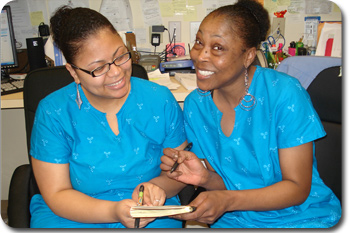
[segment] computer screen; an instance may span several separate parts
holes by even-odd
[[[10,68],[18,67],[18,61],[16,49],[16,44],[13,27],[12,19],[11,10],[10,6],[4,6],[1,12],[1,48],[0,52],[1,56],[1,68],[2,70]]]

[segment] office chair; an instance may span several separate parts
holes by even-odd
[[[149,80],[148,77],[147,71],[146,70],[143,66],[139,64],[133,63],[132,66],[132,76],[138,77],[144,79]]]
[[[307,90],[311,98],[313,105],[319,116],[327,134],[324,138],[319,139],[315,141],[315,153],[317,161],[317,166],[320,176],[326,185],[333,191],[340,201],[342,201],[342,75],[340,66],[335,66],[333,67],[327,68],[320,72],[313,81],[312,81]]]
[[[30,217],[29,206],[32,196],[39,193],[39,190],[36,183],[32,169],[30,155],[29,156],[31,133],[36,109],[41,99],[42,99],[52,92],[73,82],[73,79],[64,66],[60,66],[56,67],[53,67],[38,69],[31,72],[27,75],[24,84],[23,96],[26,132],[27,146],[29,164],[22,165],[16,168],[11,179],[9,191],[8,204],[8,225],[15,228],[30,228]]]
[[[316,76],[322,71],[327,68],[337,66],[341,66],[342,62],[342,58],[337,57],[315,56],[292,56],[285,59],[280,63],[276,69],[278,71],[286,73],[298,79],[303,87],[307,89]]]
[[[29,207],[30,201],[33,195],[40,193],[35,180],[31,165],[30,154],[29,156],[31,135],[36,110],[40,100],[49,94],[73,82],[73,78],[63,65],[56,67],[48,67],[35,70],[29,73],[25,79],[23,95],[27,143],[29,164],[22,165],[16,168],[11,179],[8,200],[8,225],[15,228],[30,228],[30,217]],[[133,76],[149,80],[146,70],[140,65],[136,64],[132,64],[132,76]],[[195,191],[193,186],[187,186],[181,192],[180,199],[182,204],[186,204],[189,200],[188,196],[191,196]]]
[[[266,57],[264,53],[261,49],[258,49],[256,53],[256,56],[252,64],[253,65],[258,65],[265,68],[269,66],[268,65]]]

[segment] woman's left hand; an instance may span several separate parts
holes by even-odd
[[[148,182],[144,183],[142,183],[143,186],[144,184],[144,192],[143,201],[143,205],[152,206],[160,206],[164,205],[166,198],[166,194],[164,190],[158,186],[152,183]],[[140,183],[134,190],[133,194],[132,195],[132,199],[136,201],[137,203],[138,199]]]
[[[191,213],[181,214],[177,215],[173,215],[172,217],[180,220],[190,220],[210,224],[214,223],[215,221],[227,211],[227,199],[230,194],[229,191],[203,191],[190,203],[188,205],[196,207],[195,211]]]

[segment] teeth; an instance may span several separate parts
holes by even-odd
[[[114,86],[118,85],[122,82],[122,78],[121,80],[115,83],[107,85],[108,86]]]
[[[199,74],[204,76],[208,76],[214,74],[214,72],[210,71],[198,70]]]

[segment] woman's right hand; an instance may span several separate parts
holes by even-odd
[[[163,151],[164,155],[161,158],[162,164],[159,166],[162,170],[167,172],[168,177],[184,183],[193,185],[202,186],[207,180],[209,176],[209,172],[203,165],[200,159],[193,153],[189,151],[180,151],[170,148],[165,148]],[[174,172],[170,173],[170,170],[176,160],[180,164]]]
[[[125,199],[118,202],[115,209],[117,217],[118,218],[120,223],[122,223],[125,227],[130,228],[134,228],[135,220],[130,214],[130,209],[132,206],[136,206],[137,204],[134,200],[130,199]],[[155,218],[140,218],[139,228],[143,228],[144,227],[149,223],[155,220]]]

